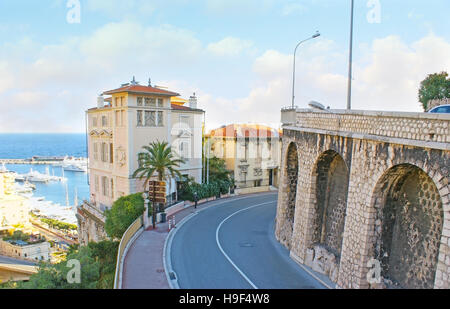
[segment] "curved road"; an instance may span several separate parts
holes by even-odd
[[[325,288],[322,284],[297,265],[289,256],[289,252],[277,242],[274,236],[274,223],[276,211],[277,194],[271,193],[237,198],[200,211],[179,228],[173,238],[170,250],[171,266],[176,275],[179,287],[183,289],[300,289]]]

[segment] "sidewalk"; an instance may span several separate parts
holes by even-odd
[[[163,256],[164,244],[169,233],[168,228],[168,222],[156,224],[156,231],[151,228],[143,232],[134,242],[130,247],[125,257],[123,269],[122,289],[170,289],[164,269]],[[195,212],[194,206],[190,206],[174,214],[176,225],[185,217]],[[197,210],[207,208],[215,204],[207,202],[197,205]],[[215,201],[221,201],[221,199]]]

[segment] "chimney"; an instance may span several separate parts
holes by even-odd
[[[104,107],[104,100],[103,95],[99,95],[101,96],[98,96],[97,101],[97,108],[99,109]]]
[[[190,96],[189,101],[189,107],[193,109],[197,109],[197,98],[194,92],[193,95],[194,96]]]

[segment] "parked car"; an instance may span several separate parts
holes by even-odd
[[[450,104],[444,104],[446,105],[442,105],[435,107],[428,112],[430,113],[450,113]]]

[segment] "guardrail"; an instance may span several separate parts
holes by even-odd
[[[114,289],[121,289],[123,264],[123,259],[126,252],[128,248],[130,243],[134,240],[136,234],[139,230],[143,228],[143,216],[140,216],[135,222],[131,224],[123,235],[120,242],[117,254],[116,269],[115,274],[114,285]]]

